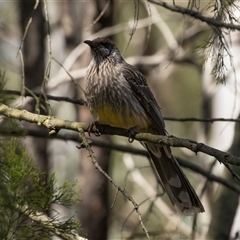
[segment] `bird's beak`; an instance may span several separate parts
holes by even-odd
[[[93,41],[89,40],[86,40],[83,42],[91,47],[95,47],[95,45]]]

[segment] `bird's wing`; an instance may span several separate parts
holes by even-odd
[[[139,101],[142,106],[152,121],[153,126],[158,133],[162,135],[166,135],[166,133],[164,121],[161,112],[160,107],[159,107],[155,98],[149,87],[145,78],[139,71],[132,66],[128,64],[124,63],[126,64],[123,69],[123,74],[125,79],[126,79],[130,86],[134,95]]]

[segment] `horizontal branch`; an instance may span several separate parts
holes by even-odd
[[[49,135],[48,131],[39,130],[31,129],[20,129],[17,131],[15,130],[11,131],[3,130],[0,131],[0,135],[13,136],[17,137],[26,136],[30,136],[44,138],[58,139],[60,140],[67,141],[82,142],[82,138],[78,134],[73,132],[71,133],[62,133],[64,134],[59,133],[55,135]],[[234,183],[228,181],[221,177],[215,175],[205,170],[201,167],[186,160],[176,157],[181,166],[189,169],[206,177],[209,181],[213,181],[221,184],[227,187],[238,194],[240,194],[240,187]],[[142,156],[149,157],[149,155],[146,150],[124,145],[111,142],[107,142],[99,139],[91,139],[92,143],[90,144],[97,147],[106,148],[113,150]]]
[[[52,116],[49,116],[37,114],[32,113],[26,110],[17,109],[9,107],[6,105],[0,103],[0,115],[3,115],[7,117],[16,119],[20,120],[24,120],[31,123],[36,123],[37,125],[41,125],[45,126],[49,131],[50,129],[50,134],[55,134],[58,130],[63,129],[67,129],[71,130],[78,131],[78,129],[82,129],[87,130],[88,125],[83,123],[78,122],[74,122],[66,120],[57,119]]]
[[[28,97],[33,97],[33,95],[34,95],[39,98],[45,99],[45,96],[48,100],[63,101],[71,103],[80,105],[84,105],[87,106],[87,102],[82,99],[74,99],[66,97],[55,96],[49,95],[43,95],[43,94],[32,91],[32,95],[30,92],[25,91],[24,95],[22,95],[22,92],[15,90],[5,90],[1,92],[3,93],[10,94],[19,96]]]
[[[225,164],[240,165],[240,157],[233,156],[232,154],[224,152],[201,143],[192,140],[179,138],[173,136],[169,136],[155,135],[147,133],[138,133],[134,136],[136,140],[141,141],[151,142],[157,144],[163,144],[168,145],[174,147],[181,147],[186,148],[196,153],[201,152],[214,157],[219,161]],[[50,116],[41,115],[32,113],[25,110],[15,109],[7,106],[3,104],[0,104],[0,114],[10,118],[14,118],[19,120],[23,120],[45,126],[46,128],[50,130],[50,134],[55,134],[61,129],[65,129],[77,131],[82,130],[87,132],[89,124],[84,123],[58,119]],[[113,127],[106,125],[98,125],[98,130],[94,126],[91,133],[98,133],[112,135],[117,135],[126,137],[130,136],[128,130],[120,128]]]
[[[235,184],[234,182],[230,181],[227,180],[221,177],[215,175],[210,172],[205,170],[197,165],[185,160],[178,158],[177,159],[178,161],[181,166],[189,169],[202,175],[208,179],[210,181],[216,182],[230,189],[238,194],[240,194],[240,188],[239,184]]]
[[[240,119],[230,118],[198,118],[194,117],[182,118],[168,117],[164,117],[164,120],[169,121],[188,122],[208,122],[212,123],[217,122],[240,122]],[[87,102],[82,99],[74,99],[66,97],[55,96],[49,95],[45,95],[49,100],[60,101],[62,101],[72,103],[74,104],[87,106]],[[21,96],[22,96],[22,93],[20,91],[12,90],[4,90],[3,93],[16,95]],[[44,99],[44,98],[43,94],[35,92],[33,92],[34,95],[40,98]],[[31,93],[27,92],[25,92],[24,97],[33,97],[33,95]]]
[[[13,130],[5,129],[1,129],[0,135],[15,136],[19,137],[24,136],[31,136],[43,138],[49,138],[62,140],[66,141],[67,140],[78,142],[82,142],[82,138],[78,134],[73,132],[69,133],[64,132],[63,135],[61,132],[57,134],[53,135],[49,135],[49,132],[46,128],[45,132],[42,128],[41,131],[33,129],[27,129],[22,129]],[[229,188],[239,194],[240,193],[240,189],[237,185],[226,180],[213,174],[212,174],[205,170],[195,164],[193,164],[188,161],[181,159],[177,158],[177,159],[181,166],[188,168],[193,171],[199,173],[207,178],[211,181],[217,182]],[[123,152],[127,152],[133,154],[149,157],[147,150],[139,149],[133,147],[120,145],[115,143],[109,142],[104,141],[96,139],[92,139],[92,145],[94,146],[108,148],[112,150],[120,151]]]
[[[207,122],[211,123],[218,122],[240,122],[240,119],[238,118],[198,118],[194,117],[182,118],[164,117],[164,120],[170,121],[187,122]]]
[[[34,136],[32,137],[46,138],[57,139],[65,141],[70,140],[68,141],[73,141],[78,143],[82,141],[82,137],[81,139],[78,133],[64,131],[54,135],[49,135],[49,132],[46,128],[45,132],[43,129],[39,130],[27,128],[15,129],[13,129],[15,130],[3,128],[5,129],[0,129],[0,135],[10,136],[17,137]],[[103,141],[100,139],[93,138],[95,139],[91,139],[92,143],[90,144],[93,146],[104,148],[108,148],[109,149],[123,152],[127,152],[133,154],[144,156],[149,156],[147,151],[139,148],[135,148],[131,146],[114,143],[111,141]]]
[[[152,0],[148,0],[148,2],[153,3],[157,5],[161,6],[171,11],[181,13],[181,14],[190,16],[203,22],[206,22],[209,26],[213,27],[224,28],[234,30],[240,30],[240,25],[238,25],[230,23],[226,23],[215,19],[210,17],[207,17],[203,15],[198,11],[192,10],[194,9],[185,8],[180,6],[169,4],[166,2],[159,0],[156,1]]]

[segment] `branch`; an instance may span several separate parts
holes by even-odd
[[[17,210],[18,210],[25,215],[30,218],[33,222],[40,223],[43,227],[51,232],[57,236],[60,237],[65,240],[86,240],[88,239],[79,236],[78,234],[71,230],[71,232],[69,232],[66,229],[61,231],[62,230],[58,229],[58,224],[59,224],[56,220],[55,224],[52,219],[45,214],[37,211],[30,210],[28,206],[24,205],[26,206],[22,207],[16,206]]]
[[[86,124],[78,122],[74,122],[66,120],[63,120],[57,119],[51,116],[49,116],[37,114],[32,113],[26,110],[15,109],[8,106],[0,103],[0,115],[3,115],[7,117],[16,119],[20,120],[24,120],[28,122],[34,123],[45,126],[47,129],[51,130],[50,134],[54,134],[55,133],[60,129],[65,129],[77,131],[80,127],[86,131],[88,126]]]
[[[223,28],[234,30],[240,30],[240,25],[236,25],[236,24],[222,22],[210,17],[207,17],[203,15],[198,11],[192,10],[194,9],[185,8],[180,6],[174,5],[172,5],[160,0],[159,1],[149,0],[148,1],[155,4],[156,4],[165,8],[171,11],[181,13],[181,14],[190,16],[203,22],[205,22],[210,26],[212,27]]]
[[[188,122],[208,122],[212,123],[217,122],[240,122],[240,119],[238,118],[202,118],[192,117],[182,118],[168,117],[164,117],[164,120],[169,121]],[[50,100],[67,102],[79,105],[87,106],[87,102],[82,99],[74,99],[66,97],[55,96],[51,95],[44,95]],[[33,99],[33,95],[31,93],[27,92],[24,93],[24,95],[22,95],[22,92],[15,90],[5,90],[1,92],[4,94],[10,94],[27,97],[32,97]],[[32,93],[37,97],[44,99],[44,98],[43,94],[39,93],[33,91]]]
[[[234,119],[236,118],[198,118],[194,117],[184,118],[178,118],[168,117],[164,117],[164,120],[172,121],[187,122],[207,122],[211,123],[218,122],[240,122],[240,119],[238,118]]]
[[[11,130],[13,129],[2,128],[4,129],[0,129],[0,135],[11,136],[20,137],[31,136],[35,137],[44,138],[57,139],[65,141],[73,141],[78,143],[82,141],[82,138],[80,138],[79,134],[72,132],[60,132],[57,134],[53,135],[49,135],[49,131],[43,129],[39,130],[27,128],[15,129]],[[111,141],[104,141],[100,139],[94,139],[91,139],[92,143],[91,145],[98,147],[105,148],[118,151],[131,153],[132,154],[144,156],[148,157],[149,156],[147,151],[139,148],[135,148],[131,146],[127,145],[118,144]]]
[[[196,153],[201,152],[214,157],[219,161],[222,163],[228,163],[234,165],[240,165],[240,157],[233,156],[232,154],[225,152],[219,150],[206,145],[202,143],[199,143],[193,140],[185,139],[172,136],[155,135],[147,133],[137,133],[135,136],[135,140],[149,142],[157,144],[162,144],[174,147],[181,147],[186,148]],[[128,137],[129,135],[127,130],[125,129],[118,128],[112,127],[105,125],[99,125],[98,128],[101,134],[116,135]]]
[[[25,129],[10,130],[10,131],[1,128],[0,135],[13,136],[31,136],[35,137],[46,138],[57,139],[67,141],[67,140],[77,142],[77,143],[82,142],[82,138],[76,133],[68,133],[64,132],[63,134],[59,133],[55,135],[49,135],[49,131],[31,129],[23,128]],[[237,185],[228,181],[221,177],[217,176],[190,162],[183,159],[176,157],[181,166],[187,168],[204,176],[210,181],[213,181],[221,184],[230,189],[240,195],[240,187]],[[142,156],[149,157],[149,155],[146,150],[114,143],[112,142],[108,142],[96,139],[91,139],[92,143],[90,144],[97,147],[106,148],[113,150]]]
[[[187,168],[204,176],[210,181],[213,181],[223,185],[224,186],[230,189],[236,193],[240,195],[240,186],[225,179],[221,177],[215,175],[208,171],[207,171],[200,167],[195,164],[192,164],[191,162],[178,158],[177,159],[178,161],[181,166]]]
[[[164,199],[157,197],[157,192],[153,187],[151,183],[146,179],[135,165],[131,155],[127,154],[124,154],[123,159],[124,163],[126,167],[130,172],[133,180],[141,189],[142,187],[142,194],[144,194],[145,193],[148,198],[153,202],[154,202],[155,207],[162,213],[168,222],[166,222],[166,226],[170,224],[173,228],[177,228],[184,234],[188,236],[191,232],[191,228],[184,221],[179,224],[179,222],[182,218],[184,216],[176,214],[172,214],[175,212],[162,200]]]
[[[117,190],[118,191],[122,193],[124,197],[125,197],[131,202],[134,207],[134,209],[138,215],[140,224],[141,224],[143,231],[144,231],[147,238],[147,239],[151,239],[150,238],[148,231],[143,222],[142,218],[141,213],[139,210],[139,206],[131,196],[127,194],[127,193],[125,190],[118,186],[116,182],[104,171],[98,163],[96,159],[93,151],[90,145],[89,141],[85,136],[84,132],[80,129],[79,131],[80,135],[83,140],[81,144],[84,148],[86,148],[92,161],[94,165],[99,171],[102,174],[106,177],[109,181]]]
[[[142,141],[151,142],[157,144],[163,144],[168,145],[174,147],[183,147],[188,149],[196,153],[201,152],[206,154],[212,156],[222,163],[236,165],[240,165],[240,157],[233,156],[232,154],[224,152],[201,143],[191,140],[179,138],[173,136],[169,136],[155,135],[147,133],[137,133],[135,136],[135,140]],[[0,104],[0,115],[3,115],[7,117],[16,119],[23,120],[45,126],[47,128],[50,130],[50,134],[55,134],[61,129],[66,129],[75,131],[79,132],[79,128],[87,132],[89,124],[79,122],[75,122],[66,120],[56,119],[54,117],[36,114],[29,112],[25,110],[15,109],[7,106],[3,104]],[[125,129],[113,127],[106,125],[100,125],[100,123],[97,127],[93,127],[92,132],[97,133],[112,135],[117,135],[127,137],[129,137],[129,130]]]
[[[34,92],[32,92],[35,96],[44,100],[46,96],[48,100],[63,101],[71,103],[81,105],[83,105],[87,106],[87,102],[82,99],[74,99],[66,97],[62,97],[49,95],[44,95],[40,93]],[[32,94],[28,92],[24,92],[24,94],[23,96],[22,92],[14,90],[5,90],[0,93],[2,93],[11,94],[20,96],[29,97],[33,97],[33,95]]]

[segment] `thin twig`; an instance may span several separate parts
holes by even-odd
[[[116,189],[116,193],[112,204],[110,208],[112,209],[114,206],[116,202],[118,196],[119,190],[120,189]]]
[[[87,106],[87,102],[82,99],[74,99],[66,97],[55,96],[49,95],[44,95],[46,96],[48,100],[61,101],[67,102],[75,104]],[[11,94],[20,96],[29,97],[34,97],[35,101],[36,100],[35,96],[39,98],[45,99],[42,93],[38,93],[33,91],[27,92],[25,92],[23,96],[20,91],[12,90],[4,90],[3,93]]]
[[[25,80],[24,63],[22,51],[24,42],[26,37],[31,24],[33,19],[34,14],[39,4],[39,0],[35,0],[35,4],[33,8],[33,10],[26,26],[21,40],[21,43],[18,50],[17,55],[17,56],[20,55],[21,70],[22,78],[22,94],[26,93],[25,92]]]
[[[240,122],[240,119],[238,118],[204,118],[190,117],[184,118],[168,117],[164,117],[164,120],[168,121],[187,122],[207,122],[211,123],[218,122]],[[72,103],[74,104],[87,106],[87,102],[82,99],[74,99],[66,97],[55,96],[51,95],[47,95],[45,96],[49,99],[47,100],[62,101]],[[22,92],[15,90],[4,90],[3,93],[7,94],[11,94],[20,96],[29,97],[34,97],[34,98],[36,101],[36,97],[43,98],[43,94],[32,91],[28,92],[25,92],[23,96],[22,93]]]
[[[86,31],[89,31],[90,29],[91,28],[99,21],[106,11],[109,6],[110,2],[110,0],[108,0],[108,1],[105,5],[103,9],[91,24],[91,25],[86,28]]]
[[[130,155],[129,154],[125,154],[123,158],[124,163],[127,169],[132,170],[131,175],[135,183],[139,185],[142,189],[143,192],[148,196],[150,200],[154,200],[155,202],[155,206],[166,218],[171,224],[172,225],[178,227],[181,231],[183,233],[188,236],[191,232],[191,229],[185,223],[179,224],[179,221],[182,216],[174,214],[174,211],[164,202],[162,198],[157,198],[156,200],[156,191],[153,187],[152,184],[149,183],[146,178],[142,176],[141,172],[136,168],[134,163]]]
[[[51,114],[51,108],[49,103],[49,99],[47,97],[45,92],[46,90],[46,83],[49,81],[51,72],[52,60],[53,57],[52,52],[51,40],[50,27],[49,19],[48,6],[46,0],[43,0],[44,10],[44,14],[46,22],[47,30],[47,38],[48,54],[48,58],[46,66],[43,80],[41,84],[40,92],[41,92],[45,101],[46,107],[47,108],[46,111],[50,116]]]
[[[62,67],[59,71],[57,75],[51,79],[51,81],[52,85],[50,86],[49,84],[48,89],[52,89],[62,83],[65,83],[65,80],[70,80],[64,76],[62,75],[67,72],[71,69],[77,58],[79,58],[83,52],[87,49],[87,47],[84,43],[80,43],[67,57],[62,65],[64,68]],[[111,36],[120,32],[129,30],[129,24],[132,24],[128,22],[129,23],[121,23],[114,26],[108,27],[101,30],[97,32],[90,36],[89,35],[89,39],[93,39],[99,37],[106,37]],[[140,20],[138,20],[137,29],[142,28],[149,26],[149,17]],[[81,72],[81,76],[85,76],[85,72],[83,68],[79,70]],[[150,24],[154,24],[158,21],[157,20],[153,20]]]
[[[198,118],[194,117],[184,118],[178,118],[168,117],[164,117],[164,120],[172,121],[187,122],[207,122],[211,123],[218,122],[240,122],[240,120],[238,117],[237,119],[233,118]]]
[[[231,167],[230,167],[228,163],[224,162],[223,163],[224,165],[229,171],[232,175],[233,178],[236,178],[240,183],[240,177],[237,173],[233,171]]]
[[[168,4],[169,3],[160,0],[156,1],[152,0],[147,0],[150,2],[156,4],[165,8],[173,12],[177,12],[182,14],[190,16],[203,22],[205,22],[210,26],[212,27],[223,28],[234,30],[240,30],[240,25],[238,25],[230,23],[226,23],[215,19],[216,18],[207,17],[203,15],[198,11],[192,9],[186,8],[180,6]]]
[[[138,215],[139,220],[143,230],[145,232],[147,239],[150,239],[149,233],[142,220],[141,213],[139,210],[139,206],[138,205],[132,197],[126,193],[126,191],[119,186],[117,184],[101,167],[98,163],[96,159],[93,151],[89,144],[89,140],[85,137],[84,130],[81,128],[78,129],[78,130],[82,139],[83,140],[81,145],[87,150],[92,161],[94,165],[98,170],[101,174],[103,174],[116,189],[122,193],[124,197],[125,197],[133,204],[134,208],[134,209]]]
[[[207,171],[200,167],[195,164],[192,163],[188,161],[182,160],[184,159],[177,158],[177,159],[180,164],[180,165],[193,171],[202,175],[207,178],[208,181],[211,181],[216,182],[223,185],[224,186],[230,189],[240,195],[240,186],[229,181],[221,177],[215,175],[208,171]],[[201,194],[202,196],[202,193]]]
[[[22,37],[20,46],[19,47],[17,55],[20,51],[22,51],[24,41],[27,35],[28,31],[33,19],[34,14],[39,4],[39,0],[35,0],[35,5],[34,5],[32,13],[25,28],[25,30]]]

